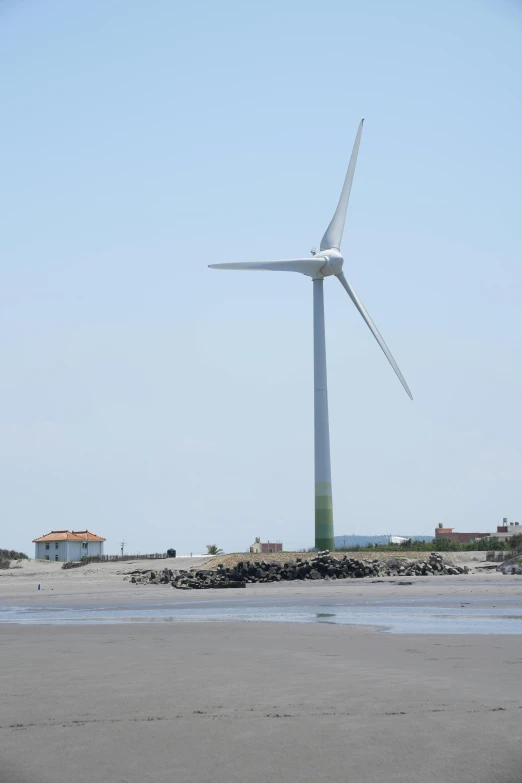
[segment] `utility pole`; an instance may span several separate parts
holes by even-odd
[[[124,551],[124,547],[126,543],[123,539],[120,544],[121,553],[121,557],[123,557]]]

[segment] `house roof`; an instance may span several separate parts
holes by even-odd
[[[105,541],[106,539],[98,536],[92,533],[87,530],[75,530],[71,533],[78,537],[83,541],[87,540],[90,541]]]
[[[56,530],[42,536],[33,540],[33,543],[48,542],[53,542],[69,540],[74,541],[105,541],[106,539],[98,536],[86,530],[80,531]]]

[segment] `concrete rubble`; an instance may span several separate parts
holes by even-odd
[[[299,580],[329,580],[354,578],[400,576],[398,577],[466,574],[470,571],[467,566],[453,566],[444,561],[443,556],[432,552],[426,560],[392,557],[386,560],[363,560],[354,558],[347,555],[341,558],[332,556],[329,551],[323,551],[308,559],[297,558],[283,564],[261,561],[242,561],[232,568],[218,567],[214,570],[181,571],[177,572],[167,568],[160,570],[147,569],[134,571],[124,578],[135,584],[168,584],[177,589],[212,589],[245,587],[247,583],[260,583]]]
[[[522,575],[522,557],[518,555],[518,557],[511,559],[505,561],[498,566],[497,570],[501,572],[505,575]]]

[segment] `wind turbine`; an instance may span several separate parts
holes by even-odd
[[[320,550],[334,550],[334,537],[327,388],[323,282],[326,277],[335,276],[344,288],[375,338],[391,365],[409,397],[413,398],[406,382],[384,340],[354,289],[343,273],[343,258],[340,248],[364,121],[361,119],[341,194],[335,213],[322,239],[319,252],[312,250],[312,258],[300,258],[287,260],[212,264],[209,268],[235,270],[257,270],[295,272],[311,277],[313,282],[314,393],[315,508],[315,547]]]

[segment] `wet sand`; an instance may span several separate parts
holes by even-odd
[[[175,781],[265,783],[276,780],[307,781],[368,781],[469,783],[521,781],[522,760],[521,739],[522,696],[519,685],[522,662],[521,636],[440,636],[396,635],[332,625],[219,623],[191,625],[33,627],[3,626],[0,630],[0,722],[2,783],[113,783],[159,783]]]
[[[326,624],[216,622],[179,624],[36,626],[0,624],[0,783],[164,783],[173,781],[261,783],[283,780],[309,782],[324,781],[480,783],[519,783],[522,779],[522,695],[519,684],[522,667],[522,635],[449,635],[391,634],[369,628]],[[517,608],[522,603],[522,579],[495,574],[408,579],[411,585],[401,585],[397,579],[250,585],[244,590],[184,592],[167,587],[130,585],[115,568],[100,572],[47,570],[44,577],[26,572],[0,579],[0,606],[69,607],[167,605],[175,601],[190,608],[227,599],[239,605],[282,602],[298,603],[407,601],[413,598],[444,603],[457,598],[489,607],[503,601]]]

